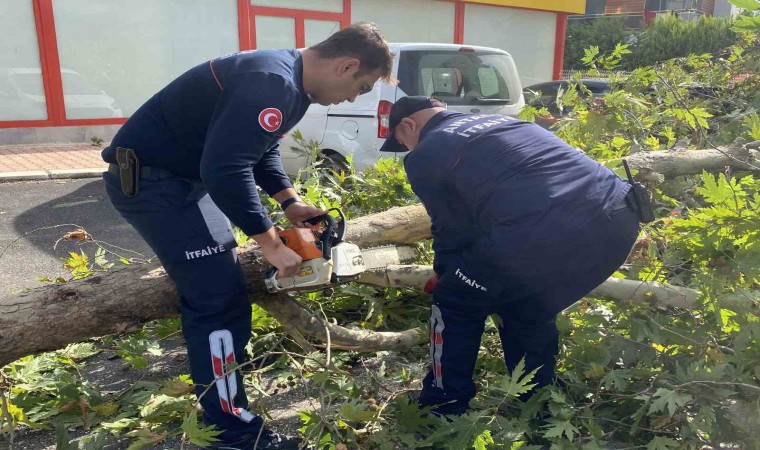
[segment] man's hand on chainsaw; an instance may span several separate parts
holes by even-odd
[[[268,262],[278,269],[278,277],[286,277],[295,276],[298,272],[302,259],[296,252],[284,245],[281,244],[269,250],[262,248],[264,256]]]
[[[296,202],[286,208],[285,215],[294,227],[301,228],[308,228],[310,225],[304,222],[307,220],[319,216],[323,216],[329,212],[319,209],[302,202]]]
[[[259,245],[266,260],[278,270],[278,277],[287,277],[297,275],[302,259],[297,253],[282,243],[275,231],[274,226],[263,233],[252,236]]]

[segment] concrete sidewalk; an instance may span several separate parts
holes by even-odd
[[[38,180],[68,178],[84,178],[99,177],[108,165],[101,159],[100,154],[105,144],[95,146],[84,143],[63,144],[27,145],[0,146],[0,182],[11,181]]]

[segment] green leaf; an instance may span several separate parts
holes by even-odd
[[[523,357],[511,374],[504,375],[500,381],[492,389],[511,397],[517,397],[522,394],[526,393],[536,386],[536,383],[530,383],[538,369],[537,368],[525,375],[525,361]]]
[[[670,450],[668,449],[678,448],[678,443],[670,438],[662,437],[658,436],[653,439],[649,442],[647,446],[647,450]]]
[[[653,400],[648,412],[650,414],[667,410],[667,411],[671,416],[675,414],[678,408],[690,402],[694,398],[689,394],[683,393],[663,388],[659,388],[653,396]]]
[[[213,425],[205,426],[206,427],[200,425],[196,414],[194,411],[185,416],[181,427],[187,438],[191,443],[199,447],[207,447],[214,443],[219,441],[218,436],[223,432],[216,429]]]
[[[360,403],[356,400],[352,400],[344,404],[339,409],[339,414],[342,419],[357,422],[366,422],[376,419],[377,413],[368,409],[369,405],[365,403]]]
[[[159,394],[151,397],[149,401],[140,408],[140,414],[146,421],[159,423],[168,420],[177,419],[192,405],[192,401],[187,397],[173,397],[163,394]]]
[[[703,186],[697,186],[696,191],[704,197],[705,201],[712,205],[728,205],[735,206],[736,193],[741,190],[735,179],[728,180],[724,174],[714,176],[706,172],[702,172],[702,180]]]
[[[423,427],[432,425],[438,421],[435,416],[424,410],[419,408],[416,402],[410,401],[406,396],[394,403],[397,409],[394,415],[395,422],[401,430],[415,431]]]
[[[739,8],[744,9],[748,11],[754,11],[760,9],[760,3],[756,0],[729,0],[729,4],[730,3]]]
[[[622,391],[628,386],[630,378],[630,373],[625,370],[614,370],[609,372],[602,377],[602,385],[606,387]]]
[[[194,389],[188,375],[181,375],[181,376],[166,380],[161,382],[161,388],[159,392],[161,394],[173,397],[177,397],[183,395],[191,394]]]
[[[591,46],[591,47],[584,50],[584,56],[581,60],[584,64],[589,65],[591,65],[596,58],[599,53],[599,47],[597,46]]]
[[[491,434],[490,430],[484,430],[481,434],[477,436],[473,444],[474,450],[487,450],[487,445],[495,443]]]
[[[91,356],[96,354],[100,352],[92,343],[74,343],[76,344],[71,344],[59,352],[61,355],[68,358],[74,362],[79,362],[83,361]]]
[[[156,323],[156,327],[155,332],[159,337],[164,338],[168,336],[180,332],[180,318],[166,318],[160,320]]]
[[[135,439],[126,450],[142,450],[154,446],[166,438],[168,434],[164,433],[157,434],[147,428],[143,428],[129,433],[126,435]]]
[[[99,425],[102,427],[109,430],[120,431],[131,428],[138,425],[140,423],[140,419],[133,417],[129,417],[125,414],[121,414],[116,420],[108,422],[103,422]]]
[[[696,108],[689,109],[689,113],[694,116],[697,122],[702,128],[707,129],[710,127],[706,119],[714,116],[709,113],[703,108],[698,107]]]
[[[79,450],[101,450],[107,448],[108,440],[108,433],[102,432],[99,431],[87,436],[83,437],[79,440]]]
[[[71,437],[69,433],[65,424],[61,422],[56,422],[55,426],[56,438],[56,450],[76,450],[77,446],[71,443]]]
[[[549,424],[544,426],[546,430],[543,435],[546,439],[553,438],[561,438],[564,434],[570,441],[580,431],[568,420],[560,420],[553,418],[546,421]]]
[[[733,30],[739,32],[757,32],[758,29],[760,29],[760,16],[751,17],[749,16],[740,16],[734,23]]]
[[[470,412],[456,418],[447,427],[447,435],[451,434],[451,438],[447,439],[443,444],[443,448],[450,450],[458,450],[471,448],[479,437],[486,431],[487,423],[482,413],[476,412]]]
[[[715,412],[713,408],[709,406],[702,406],[699,410],[696,418],[697,422],[698,422],[706,426],[710,426],[716,422],[716,417]]]
[[[158,342],[152,341],[147,345],[146,350],[149,354],[156,356],[161,356],[163,352]]]

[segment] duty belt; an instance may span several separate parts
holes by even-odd
[[[148,167],[141,167],[140,161],[133,149],[121,147],[116,147],[116,156],[117,164],[109,164],[108,172],[118,177],[123,194],[128,197],[134,197],[138,195],[139,191],[139,182],[141,179],[156,180],[163,178],[174,177],[172,173],[163,169]]]

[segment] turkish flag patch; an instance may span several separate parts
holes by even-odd
[[[276,108],[266,108],[258,115],[258,121],[261,127],[265,130],[269,132],[273,132],[279,129],[281,125],[282,121],[282,114],[280,110]]]

